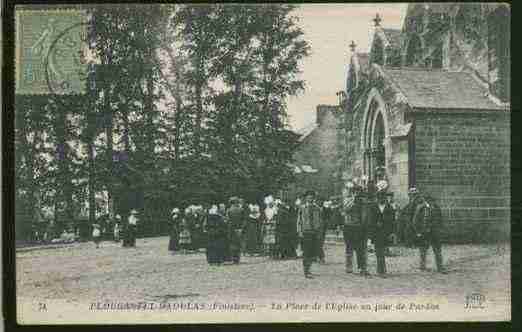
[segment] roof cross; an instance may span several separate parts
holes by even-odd
[[[380,21],[381,23],[382,19],[378,13],[376,13],[376,15],[374,19],[373,18],[374,24],[375,27],[380,26]]]
[[[349,45],[350,49],[352,53],[356,51],[355,50],[356,46],[357,46],[353,40],[352,40],[350,44]]]

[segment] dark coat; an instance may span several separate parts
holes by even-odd
[[[172,217],[169,221],[169,237],[170,235],[168,250],[173,251],[177,250],[178,245],[179,231],[179,227],[180,227],[179,223],[181,218],[179,216],[175,217]]]
[[[344,206],[344,215],[345,213],[344,224],[345,228],[348,227],[357,227],[362,229],[365,228],[367,216],[366,209],[366,200],[359,194],[354,197],[353,201],[348,206]]]
[[[207,249],[207,259],[208,263],[212,264],[217,263],[221,263],[225,261],[226,249],[227,227],[224,221],[224,218],[220,215],[209,214],[206,221],[207,243],[206,247]]]
[[[415,211],[413,218],[413,222],[415,229],[416,233],[424,235],[439,235],[442,224],[442,220],[441,209],[435,202],[431,201],[426,202],[417,205]]]
[[[301,219],[300,217],[301,228],[302,232],[319,232],[322,226],[321,213],[321,209],[318,205],[314,203],[309,203],[311,204],[306,204],[300,207]]]
[[[382,237],[386,238],[393,232],[394,216],[395,212],[389,203],[385,203],[384,208],[382,212],[380,211],[378,203],[374,202],[369,205],[370,213],[369,228],[373,239],[382,238]]]
[[[241,229],[244,227],[245,221],[245,215],[244,211],[240,207],[236,205],[232,205],[228,210],[227,213],[228,223],[230,228],[233,229]]]

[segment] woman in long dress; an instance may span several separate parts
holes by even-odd
[[[276,249],[276,220],[277,210],[272,196],[265,197],[265,204],[267,205],[264,211],[263,234],[263,241],[265,254],[272,258],[276,258],[277,254]]]
[[[225,260],[225,252],[227,228],[222,215],[219,214],[218,208],[215,204],[209,209],[206,224],[206,230],[207,236],[206,251],[207,261],[209,265],[217,265],[222,264]]]
[[[179,226],[180,219],[179,212],[180,212],[178,208],[174,208],[171,213],[171,218],[169,222],[169,241],[168,250],[172,252],[173,252],[177,251],[178,247],[179,233]]]
[[[191,209],[189,206],[185,211],[185,216],[181,222],[181,224],[179,236],[179,246],[183,253],[184,253],[188,252],[186,251],[192,248],[192,238],[190,230],[191,229],[190,220]]]
[[[259,206],[256,204],[249,204],[249,214],[247,219],[245,237],[246,247],[245,245],[245,250],[249,255],[253,255],[258,253],[259,249],[258,245],[259,235],[258,236],[260,219],[261,215]]]

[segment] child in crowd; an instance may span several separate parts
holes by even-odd
[[[97,224],[93,224],[93,228],[92,235],[93,240],[96,245],[96,248],[99,248],[99,244],[101,240],[101,235],[100,226]]]

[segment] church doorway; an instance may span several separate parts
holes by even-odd
[[[366,115],[365,128],[363,140],[364,148],[364,174],[370,181],[375,182],[386,177],[386,125],[383,113],[384,113],[384,104],[379,99],[381,98],[375,98],[370,103],[370,105]]]

